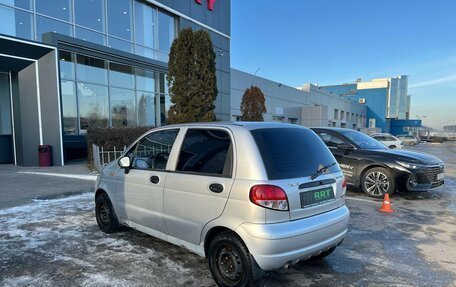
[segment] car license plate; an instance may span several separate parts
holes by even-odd
[[[439,173],[441,174],[437,174],[437,180],[439,180],[439,181],[443,179],[444,179],[444,173]]]
[[[300,193],[301,205],[302,208],[320,204],[330,200],[334,199],[334,193],[332,187],[327,187],[329,188],[326,188],[315,190],[308,191]]]

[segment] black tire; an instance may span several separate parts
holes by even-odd
[[[389,148],[392,149],[396,149],[397,148],[396,145],[390,145]]]
[[[96,197],[95,202],[95,210],[97,223],[100,229],[101,230],[106,233],[111,233],[115,232],[118,228],[119,224],[110,200],[106,193],[101,193]]]
[[[311,257],[312,260],[320,260],[328,256],[333,253],[336,249],[337,246],[335,246],[323,252],[318,255]]]
[[[396,190],[396,183],[394,178],[392,174],[388,169],[380,167],[375,167],[377,168],[372,168],[368,170],[363,174],[361,182],[361,188],[368,196],[376,198],[383,198],[385,193],[392,195]]]
[[[208,251],[208,258],[209,268],[214,279],[218,286],[228,287],[241,286],[254,286],[254,281],[259,278],[257,270],[259,268],[243,242],[237,235],[231,232],[222,232],[214,237],[210,244]]]

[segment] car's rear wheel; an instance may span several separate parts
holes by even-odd
[[[396,149],[397,148],[396,145],[390,145],[389,148],[392,149]]]
[[[111,233],[115,232],[118,228],[119,224],[110,200],[106,193],[102,193],[96,197],[95,204],[95,210],[97,223],[100,229],[101,230],[106,233]]]
[[[218,286],[253,286],[254,280],[259,278],[255,274],[255,268],[257,268],[253,258],[240,238],[235,234],[231,232],[222,232],[215,237],[211,242],[208,251],[208,255],[209,267],[212,275]]]
[[[379,167],[375,167],[377,168],[372,168],[366,171],[363,175],[361,185],[362,189],[368,196],[376,198],[382,198],[387,192],[390,196],[395,192],[396,188],[396,184],[393,176],[391,172],[385,168]]]

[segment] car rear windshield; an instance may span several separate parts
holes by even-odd
[[[305,177],[315,174],[320,167],[337,162],[329,150],[317,135],[311,130],[300,128],[268,128],[266,129],[260,129],[252,130],[251,132],[261,154],[266,170],[269,180]],[[340,170],[339,166],[335,164],[326,172],[334,172]]]

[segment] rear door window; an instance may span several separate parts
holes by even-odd
[[[269,179],[273,180],[280,179],[295,178],[311,176],[321,167],[336,162],[335,158],[322,141],[313,131],[301,128],[271,128],[267,129],[262,129],[252,130],[251,132],[261,154]],[[339,165],[334,165],[327,172],[332,172],[340,170]]]
[[[231,177],[232,167],[232,147],[230,135],[225,130],[211,129],[189,129],[185,136],[179,156],[176,171],[207,175]]]

